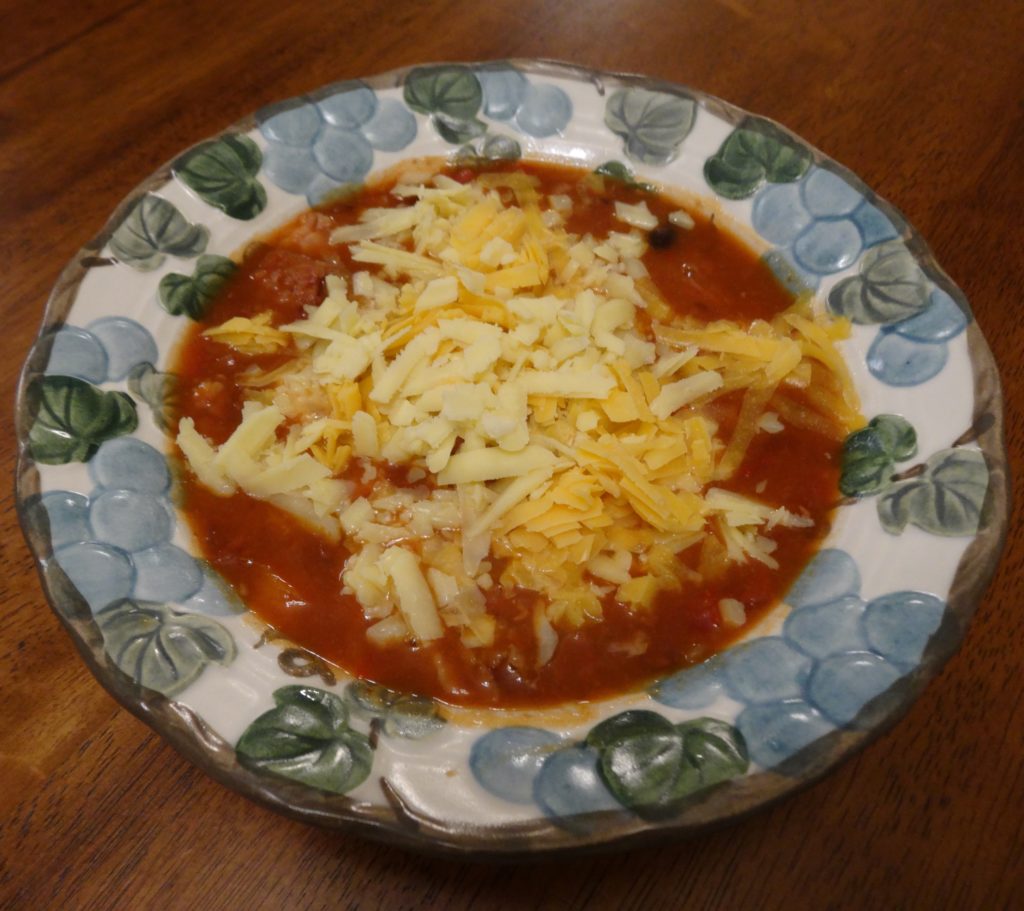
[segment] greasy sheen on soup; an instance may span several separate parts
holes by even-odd
[[[524,707],[598,698],[637,688],[720,650],[777,603],[826,534],[836,499],[840,441],[861,420],[849,378],[834,345],[849,329],[788,294],[756,255],[705,212],[636,184],[548,163],[524,162],[464,166],[411,162],[388,180],[301,215],[246,251],[234,274],[181,344],[175,369],[181,380],[177,444],[183,457],[184,510],[204,557],[233,585],[253,612],[288,639],[361,678],[462,705]]]

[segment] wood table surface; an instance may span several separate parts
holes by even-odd
[[[321,85],[419,62],[546,56],[608,70],[641,72],[700,89],[780,121],[848,167],[905,213],[970,300],[1003,374],[1011,470],[1021,469],[1024,389],[1024,229],[1024,15],[1018,0],[942,0],[803,2],[799,0],[480,0],[472,3],[420,0],[326,2],[142,0],[2,0],[0,9],[0,308],[0,365],[5,426],[11,427],[17,373],[41,321],[45,300],[64,263],[97,232],[122,196],[172,155],[265,104]],[[1023,536],[1013,522],[1002,563],[960,650],[896,727],[817,785],[728,829],[655,848],[522,866],[438,860],[304,825],[273,814],[208,779],[114,701],[91,677],[45,602],[9,493],[3,507],[0,627],[0,907],[13,909],[516,908],[928,908],[1024,908]],[[10,432],[0,438],[4,470],[12,488],[17,444]]]

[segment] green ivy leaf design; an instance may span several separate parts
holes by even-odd
[[[179,692],[199,677],[207,665],[214,662],[223,665],[229,664],[236,655],[235,641],[224,627],[205,616],[176,612],[163,604],[122,598],[96,613],[96,620],[102,634],[106,651],[117,667],[142,686],[170,696]]]
[[[480,147],[480,156],[488,160],[519,160],[522,156],[522,150],[520,145],[514,138],[500,134],[489,134],[482,140]]]
[[[442,65],[444,66],[419,67],[412,70],[406,78],[403,94],[405,102],[412,110],[429,115],[442,115],[452,121],[471,121],[475,118],[482,104],[483,94],[479,80],[469,67],[457,65]]]
[[[518,142],[510,137],[498,134],[489,134],[484,137],[478,147],[471,143],[464,144],[453,156],[454,163],[472,168],[486,169],[491,162],[504,160],[511,161],[518,160],[522,155],[522,149]]]
[[[902,461],[912,458],[917,452],[917,438],[915,429],[906,419],[898,415],[884,414],[875,417],[868,425],[879,437],[886,449],[895,461]]]
[[[895,466],[895,462],[905,460],[913,456],[917,450],[916,432],[910,423],[898,415],[881,415],[876,417],[865,427],[850,434],[844,442],[841,459],[840,491],[846,496],[861,496],[877,493],[889,485]]]
[[[160,303],[165,310],[175,316],[183,314],[194,320],[202,320],[213,300],[236,271],[237,266],[231,259],[216,255],[204,255],[199,257],[192,275],[188,276],[178,273],[169,273],[161,278],[158,289]]]
[[[866,427],[849,435],[844,442],[842,454],[842,467],[839,485],[841,491],[844,495],[857,497],[879,492],[887,486],[894,469],[893,459],[884,447],[879,436]]]
[[[671,733],[652,733],[623,740],[601,751],[599,766],[602,777],[615,799],[628,808],[642,815],[648,815],[667,810],[698,789],[700,782],[699,772],[687,759],[683,750],[683,737],[674,729]]]
[[[252,769],[284,777],[326,792],[344,794],[368,778],[373,762],[373,752],[367,737],[349,727],[345,704],[337,695],[317,688],[294,685],[278,689],[273,694],[276,707],[257,718],[243,733],[236,746],[239,762]]]
[[[812,160],[811,151],[770,122],[749,118],[728,136],[716,154],[706,161],[704,171],[705,179],[715,192],[728,199],[741,199],[751,196],[764,182],[787,183],[796,181],[806,172]]]
[[[440,729],[446,722],[439,712],[437,704],[433,699],[413,694],[400,693],[380,685],[363,682],[352,682],[345,688],[344,701],[356,716],[368,719],[379,719],[380,726],[385,734],[410,739],[419,739]]]
[[[205,251],[210,234],[204,226],[191,224],[171,202],[152,194],[145,194],[131,209],[111,237],[110,248],[116,259],[140,271],[150,271],[161,266],[168,254],[189,258]]]
[[[623,740],[655,733],[669,733],[675,731],[672,723],[656,712],[645,710],[627,710],[602,721],[591,730],[586,739],[586,744],[599,750],[605,749]]]
[[[135,367],[128,376],[127,383],[132,395],[144,402],[150,407],[155,424],[164,432],[170,432],[175,425],[175,416],[177,409],[177,378],[174,374],[159,372],[151,363],[143,363]]]
[[[632,88],[615,91],[607,100],[604,121],[611,130],[625,140],[625,150],[628,157],[642,163],[655,165],[664,164],[674,158],[680,145],[692,129],[696,114],[696,104],[693,99],[685,96],[639,88]]]
[[[648,183],[637,180],[633,171],[620,161],[608,161],[595,168],[594,173],[619,182],[627,186],[647,192],[653,192],[655,187]]]
[[[586,740],[587,745],[599,750],[598,767],[603,780],[617,801],[641,815],[650,816],[672,812],[681,801],[706,788],[745,772],[750,763],[743,736],[728,724],[707,717],[675,726],[658,713],[644,710],[630,710],[607,719],[592,730]]]
[[[860,324],[892,324],[909,318],[924,310],[929,304],[930,284],[914,257],[902,241],[892,240],[871,249],[863,257],[859,275],[849,277],[839,282],[829,294],[828,306],[835,314]]]
[[[983,454],[977,450],[957,449],[942,450],[928,459],[919,475],[894,484],[878,500],[878,512],[883,528],[893,534],[899,534],[911,523],[929,533],[946,536],[966,536],[976,534],[981,524],[982,509],[988,486],[989,474]]]
[[[258,146],[248,137],[238,134],[231,134],[202,143],[179,158],[172,168],[174,175],[198,194],[205,202],[223,211],[232,218],[247,220],[254,218],[265,208],[267,201],[266,189],[256,178],[262,163],[262,154]]]
[[[456,145],[464,144],[484,134],[487,128],[485,123],[474,118],[462,120],[450,117],[443,114],[436,114],[430,119],[438,133],[446,142]]]
[[[58,464],[89,461],[104,441],[133,432],[138,422],[135,403],[126,393],[114,391],[104,391],[81,379],[53,374],[36,379],[28,388],[28,403],[33,419],[28,438],[30,454],[37,463]]]
[[[703,717],[676,726],[684,740],[684,753],[689,761],[699,770],[702,789],[745,773],[749,766],[749,755],[744,738],[738,730],[727,723],[707,717]]]

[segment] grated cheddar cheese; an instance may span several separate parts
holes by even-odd
[[[273,326],[270,313],[232,318],[203,335],[247,355],[287,353],[287,363],[247,374],[241,422],[219,447],[199,434],[191,418],[181,419],[177,443],[200,483],[221,496],[240,490],[293,512],[351,552],[341,581],[372,622],[367,635],[376,645],[434,641],[451,626],[469,649],[494,643],[496,619],[487,611],[487,590],[536,592],[532,623],[541,665],[551,658],[562,632],[601,620],[605,596],[638,611],[648,610],[660,594],[751,560],[773,566],[773,529],[813,525],[807,517],[727,489],[757,434],[778,434],[788,424],[857,426],[857,398],[835,343],[849,332],[844,321],[826,319],[804,298],[771,320],[702,322],[677,315],[662,298],[644,263],[647,235],[659,223],[646,204],[615,203],[613,229],[601,238],[571,232],[572,198],[542,195],[535,177],[516,171],[482,174],[463,183],[440,172],[418,183],[399,182],[391,192],[396,206],[364,209],[357,223],[334,229],[331,242],[348,245],[356,271],[327,276],[324,300],[299,318]],[[357,496],[354,470],[371,483],[380,461],[402,466],[419,481],[404,489],[382,483]],[[724,432],[713,403],[725,395],[740,396],[739,418]],[[730,627],[745,623],[743,603],[724,598],[720,614]],[[798,406],[785,389],[812,390],[818,412]],[[694,221],[681,209],[669,221],[685,231]]]

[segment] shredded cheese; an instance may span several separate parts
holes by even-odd
[[[773,565],[771,529],[806,525],[810,520],[722,487],[738,470],[755,435],[794,426],[826,427],[829,413],[853,427],[860,421],[856,397],[835,343],[849,331],[844,321],[826,321],[803,299],[777,318],[744,326],[723,319],[705,325],[675,317],[646,274],[646,232],[658,224],[646,204],[614,206],[618,227],[600,240],[567,231],[571,198],[542,198],[532,177],[517,172],[485,174],[465,185],[439,174],[420,185],[398,184],[392,194],[405,205],[364,211],[358,223],[334,230],[332,242],[351,244],[352,260],[375,268],[327,278],[327,296],[304,319],[274,327],[269,314],[232,319],[203,333],[244,353],[295,350],[292,363],[251,379],[240,424],[221,446],[213,446],[182,419],[177,442],[200,482],[222,496],[238,490],[285,505],[352,550],[342,580],[373,623],[367,635],[382,647],[410,638],[428,643],[455,626],[468,648],[493,643],[495,620],[486,611],[485,589],[531,588],[544,598],[532,619],[542,663],[557,647],[557,630],[599,620],[605,593],[635,610],[649,609],[658,593],[748,559]],[[368,496],[353,498],[350,462],[371,482],[379,459],[407,467],[410,481],[430,477],[434,487],[417,493],[383,484]],[[704,406],[736,390],[744,394],[739,420],[727,438]],[[816,414],[786,398],[786,388],[808,389],[814,375]],[[743,605],[725,598],[719,606],[724,624],[741,626]],[[693,218],[682,209],[671,215],[672,225],[692,229]],[[687,568],[679,555],[698,547],[697,569]],[[491,574],[494,557],[504,560],[501,574]]]

